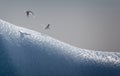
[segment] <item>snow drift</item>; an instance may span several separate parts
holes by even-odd
[[[65,43],[52,38],[46,35],[30,30],[20,27],[14,25],[9,23],[2,20],[0,20],[0,76],[120,76],[120,53],[114,52],[105,52],[95,51],[83,49],[78,48]]]

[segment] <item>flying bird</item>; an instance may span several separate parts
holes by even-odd
[[[44,28],[46,29],[50,29],[50,24],[49,24]]]
[[[28,17],[31,15],[35,15],[34,14],[33,12],[29,10],[30,11],[26,11],[27,18]]]
[[[30,35],[30,34],[19,31],[20,33],[20,37],[22,38],[26,35]]]

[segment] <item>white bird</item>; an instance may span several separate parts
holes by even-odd
[[[30,35],[30,34],[19,31],[20,33],[20,37],[22,38],[26,35]]]

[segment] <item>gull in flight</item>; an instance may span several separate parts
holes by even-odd
[[[31,15],[35,16],[33,15],[35,14],[31,11],[30,10],[26,11],[27,18],[28,17]]]
[[[22,38],[26,35],[30,35],[30,34],[19,31],[20,33],[20,37]]]

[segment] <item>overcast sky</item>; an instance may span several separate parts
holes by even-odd
[[[120,51],[120,5],[120,0],[0,0],[0,18],[7,21],[12,23],[18,26],[20,26],[35,30],[46,34],[52,36],[52,37],[70,44],[80,48],[82,48],[94,50],[113,51]],[[33,18],[34,17],[27,18],[25,14],[26,9],[27,10],[31,10],[35,13],[35,17]],[[44,30],[44,28],[49,22],[51,25],[51,29],[49,30]]]

